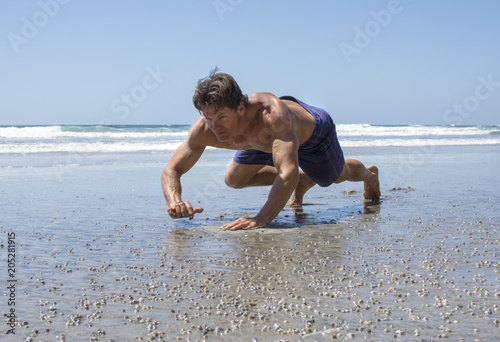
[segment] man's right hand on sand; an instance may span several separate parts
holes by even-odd
[[[189,202],[185,201],[185,202],[176,203],[171,205],[168,209],[169,216],[175,219],[180,218],[187,218],[192,219],[194,216],[194,214],[203,212],[203,208],[193,207]]]

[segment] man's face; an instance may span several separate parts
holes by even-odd
[[[236,131],[237,125],[238,116],[238,112],[227,107],[220,108],[216,111],[213,105],[202,111],[204,116],[205,122],[212,131],[216,136],[219,141],[228,141]]]

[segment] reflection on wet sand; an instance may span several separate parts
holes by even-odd
[[[297,205],[288,207],[287,209],[293,212],[293,216],[294,220],[293,223],[289,223],[289,225],[295,225],[299,226],[319,224],[335,224],[345,218],[360,215],[365,215],[365,219],[369,220],[371,219],[375,220],[381,209],[381,203],[380,199],[375,201],[366,201],[361,204],[352,205],[340,208],[333,208],[329,207],[323,208],[319,206],[317,210],[310,209],[312,204]],[[274,222],[269,225],[270,228],[283,227]],[[285,217],[289,217],[291,215],[284,215]],[[328,221],[324,219],[328,217]]]

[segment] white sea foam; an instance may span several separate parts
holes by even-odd
[[[45,153],[93,153],[132,152],[137,152],[141,151],[148,152],[173,152],[182,142],[158,143],[129,143],[125,142],[109,143],[95,142],[97,143],[71,142],[73,143],[53,144],[49,143],[39,144],[25,144],[21,145],[13,144],[0,144],[0,154],[22,154]],[[372,140],[345,140],[341,141],[341,147],[392,147],[431,146],[454,146],[477,145],[500,145],[500,138],[493,139],[394,139]]]
[[[131,152],[143,151],[148,152],[163,152],[174,151],[187,136],[190,126],[17,126],[15,127],[0,127],[0,154],[68,153]],[[500,145],[500,126],[379,126],[356,124],[343,125],[339,124],[337,130],[340,142],[343,147],[425,146],[470,145]]]
[[[340,124],[336,126],[339,137],[346,136],[374,136],[378,137],[391,136],[407,137],[418,136],[460,136],[483,135],[489,135],[494,130],[491,126],[487,127],[479,126],[424,126],[420,125],[408,126],[376,126],[365,124]],[[499,127],[496,131],[500,131]]]
[[[188,133],[188,130],[178,131],[169,131],[164,128],[162,129],[144,131],[111,129],[99,131],[95,129],[91,130],[65,130],[63,126],[30,126],[26,127],[0,127],[0,138],[9,139],[40,139],[63,138],[84,138],[88,139],[97,138],[114,138],[118,139],[133,138],[149,138],[172,137],[186,137]],[[98,126],[88,126],[91,127],[100,127]],[[82,127],[86,126],[78,126]],[[157,126],[161,127],[165,126]]]
[[[342,147],[397,147],[426,146],[454,146],[477,145],[500,145],[500,138],[493,138],[489,139],[392,139],[370,140],[341,140],[340,143]]]
[[[10,144],[6,144],[0,145],[0,154],[23,154],[46,153],[90,153],[135,152],[143,151],[148,152],[165,152],[174,151],[182,143],[168,143],[144,144],[122,142],[114,143],[105,143],[98,142],[94,143],[75,143],[53,144],[48,143],[44,144],[26,144],[22,145]]]

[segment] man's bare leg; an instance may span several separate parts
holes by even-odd
[[[277,175],[277,171],[275,167],[263,165],[244,165],[233,162],[226,174],[225,180],[227,185],[236,189],[254,186],[265,186],[272,185]],[[302,205],[304,194],[312,187],[317,184],[309,178],[303,171],[299,171],[299,182],[292,197],[287,204],[288,206],[297,205]]]
[[[352,182],[363,181],[364,183],[364,197],[367,199],[371,199],[376,200],[380,198],[380,187],[378,175],[379,172],[377,167],[374,165],[370,165],[367,169],[360,161],[353,159],[346,159],[343,171],[335,183],[340,183],[344,181],[354,181]]]
[[[303,198],[306,192],[316,184],[313,180],[311,180],[303,171],[299,171],[299,182],[293,194],[291,199],[288,201],[287,206],[299,206],[303,204]]]
[[[272,185],[277,175],[277,172],[275,167],[264,165],[253,165],[239,164],[233,161],[229,169],[226,174],[225,179],[226,184],[231,187],[237,189],[254,186],[263,186]]]
[[[378,168],[374,165],[370,165],[367,169],[359,160],[350,159],[346,159],[343,171],[335,183],[340,183],[347,180],[355,182],[360,181],[364,181],[364,197],[367,199],[379,199],[380,195],[380,189],[378,175]],[[297,206],[303,204],[303,198],[306,192],[316,184],[316,183],[309,178],[305,173],[301,171],[299,183],[292,197],[287,204],[289,206]]]

